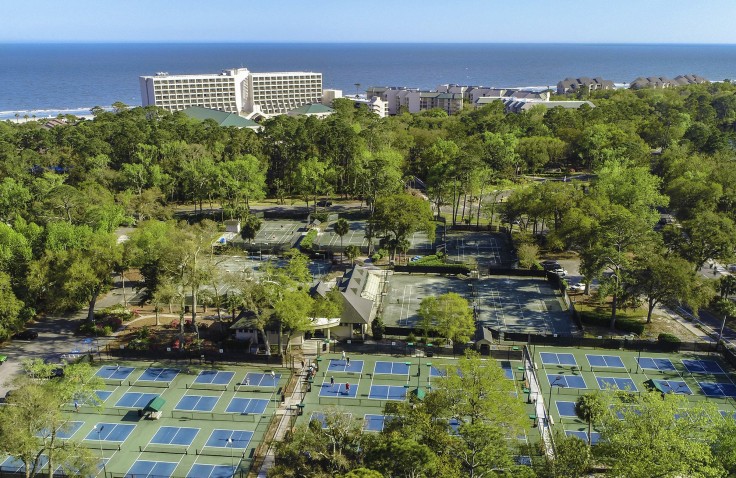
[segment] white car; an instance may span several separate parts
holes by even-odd
[[[581,282],[579,283],[570,285],[568,288],[569,290],[579,292],[584,292],[585,290],[585,284]]]
[[[565,277],[567,275],[567,271],[563,268],[558,268],[551,271],[561,277]]]

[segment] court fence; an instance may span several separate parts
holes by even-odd
[[[415,343],[402,340],[394,340],[389,343],[359,342],[351,341],[351,343],[343,342],[336,342],[329,344],[329,348],[324,352],[337,353],[341,352],[380,355],[389,355],[403,357],[421,356],[426,357],[455,357],[463,355],[466,350],[471,349],[475,350],[475,344],[471,343],[465,344],[458,344],[454,347],[444,347],[431,344]],[[521,352],[519,344],[511,343],[495,345],[491,347],[488,355],[493,358],[501,360],[521,360]]]
[[[108,344],[103,351],[108,358],[135,359],[172,360],[188,361],[190,364],[199,363],[232,362],[243,362],[273,365],[281,365],[283,361],[282,356],[278,354],[265,355],[248,353],[241,348],[227,347],[219,348],[215,346],[207,345],[195,350],[176,350],[169,347],[153,345],[145,350],[137,350],[123,345],[113,346]]]

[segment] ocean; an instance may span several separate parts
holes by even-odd
[[[215,73],[227,68],[245,67],[254,72],[277,71],[313,71],[323,73],[323,87],[342,89],[345,94],[354,94],[371,86],[402,86],[430,88],[447,83],[501,87],[552,87],[560,80],[570,76],[600,76],[618,83],[627,83],[639,76],[673,76],[696,73],[712,80],[736,78],[736,45],[552,44],[179,44],[0,44],[0,119],[28,116],[47,117],[60,113],[85,114],[94,106],[108,107],[117,100],[133,106],[141,105],[138,76],[164,71],[170,73]]]

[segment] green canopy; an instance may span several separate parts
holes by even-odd
[[[165,403],[165,399],[159,396],[156,396],[150,401],[144,409],[144,411],[150,411],[157,412],[161,411]]]
[[[411,391],[411,394],[416,397],[420,401],[424,399],[426,395],[426,391],[422,388],[420,387]]]

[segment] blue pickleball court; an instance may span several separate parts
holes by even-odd
[[[242,383],[242,385],[254,386],[267,387],[276,387],[278,384],[282,374],[276,373],[273,376],[269,373],[260,373],[250,372],[246,374],[245,380]]]
[[[159,394],[154,393],[126,392],[118,401],[115,405],[115,407],[124,408],[144,408],[148,403],[159,395]]]
[[[96,376],[97,376],[103,379],[116,380],[126,380],[135,369],[134,367],[107,366],[103,366],[96,372]]]
[[[568,401],[556,401],[556,405],[558,413],[561,417],[573,417],[571,418],[577,417],[576,408],[576,403]]]
[[[620,356],[608,355],[590,355],[586,354],[586,357],[591,367],[606,368],[626,368]]]
[[[163,478],[170,478],[173,474],[178,464],[177,462],[163,462],[157,461],[137,460],[126,473],[125,478],[144,478],[148,477]]]
[[[642,357],[638,358],[638,362],[639,366],[643,369],[665,371],[669,371],[673,372],[676,371],[675,366],[670,359],[664,358],[658,358]]]
[[[407,388],[403,386],[383,385],[371,385],[368,398],[382,400],[403,400],[406,398]]]
[[[653,383],[661,390],[665,393],[685,394],[690,395],[693,393],[685,381],[663,380],[652,380]]]
[[[85,423],[81,421],[70,421],[56,428],[56,438],[63,439],[68,439],[72,437],[82,426]],[[43,430],[35,436],[42,437],[50,437],[49,429],[43,429]]]
[[[573,430],[566,430],[565,433],[568,436],[574,436],[582,440],[586,443],[588,443],[588,436],[587,432],[583,431]],[[590,436],[591,440],[591,444],[597,444],[600,440],[600,433],[596,432],[592,432]]]
[[[406,363],[400,362],[380,361],[376,361],[374,368],[374,375],[380,374],[403,375],[409,375],[410,371],[410,366]]]
[[[514,374],[512,365],[510,361],[501,361],[500,364],[506,378],[509,379],[514,379]]]
[[[587,384],[582,376],[574,375],[565,375],[547,374],[547,377],[551,386],[563,387],[564,388],[587,389]]]
[[[567,353],[561,353],[541,352],[540,355],[543,365],[550,365],[573,366],[577,366],[577,363],[573,354]]]
[[[237,413],[246,415],[249,414],[264,414],[269,402],[267,399],[259,399],[235,397],[230,402],[226,410],[226,413]]]
[[[341,383],[335,382],[333,385],[328,382],[324,382],[320,387],[319,397],[324,397],[356,398],[357,394],[358,384],[350,384],[350,389],[348,390],[345,383]]]
[[[597,381],[600,389],[603,390],[617,390],[634,392],[638,391],[633,380],[630,378],[604,377],[597,377]]]
[[[185,395],[180,400],[174,410],[209,412],[213,410],[218,401],[219,397],[215,396]]]
[[[150,444],[171,445],[191,445],[199,431],[199,428],[174,427],[172,426],[162,426],[156,433],[150,442]]]
[[[96,429],[91,430],[85,438],[85,440],[89,440],[93,441],[97,440],[115,442],[124,442],[133,431],[136,425],[128,424],[102,423],[96,424]]]
[[[220,465],[198,464],[195,463],[186,476],[186,478],[230,478],[234,476],[236,469],[229,465]]]
[[[381,432],[384,428],[387,417],[383,415],[368,414],[364,416],[364,424],[363,431]]]
[[[327,369],[327,373],[334,372],[339,372],[362,373],[363,369],[364,362],[361,360],[351,360],[349,367],[346,360],[330,359],[330,361]]]
[[[242,450],[246,449],[253,435],[253,431],[241,430],[214,429],[205,445],[206,447],[221,448],[230,448]]]
[[[726,419],[730,417],[731,419],[736,420],[736,412],[732,411],[727,411],[721,410],[720,413],[723,418]]]
[[[204,370],[199,373],[194,382],[196,384],[203,384],[222,385],[227,386],[235,375],[235,372],[229,371]]]
[[[701,388],[703,392],[706,396],[713,397],[725,397],[732,398],[736,397],[736,386],[732,383],[701,382],[698,382],[698,384]]]
[[[163,382],[170,382],[178,375],[180,371],[179,369],[163,368],[147,368],[143,373],[138,379],[138,381]]]
[[[686,368],[688,372],[692,373],[709,374],[725,374],[725,372],[717,362],[712,360],[703,360],[683,359],[682,362]]]

